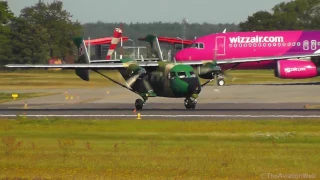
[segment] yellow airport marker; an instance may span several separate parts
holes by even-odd
[[[19,96],[18,94],[12,94],[13,99],[16,100],[16,98],[20,97]]]
[[[140,114],[139,112],[137,115],[137,119],[141,119]]]
[[[73,96],[71,96],[71,100],[73,100]]]
[[[66,100],[68,100],[68,95],[66,95]]]

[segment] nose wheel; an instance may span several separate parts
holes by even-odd
[[[142,99],[137,99],[135,102],[135,106],[136,110],[141,110],[143,108],[144,102]]]
[[[218,79],[217,84],[218,86],[222,86],[226,84],[225,83],[224,79]]]
[[[195,109],[196,107],[197,102],[196,99],[188,98],[186,100],[185,98],[184,104],[187,110],[188,109]]]

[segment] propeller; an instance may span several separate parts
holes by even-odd
[[[153,91],[153,90],[149,82],[144,78],[143,79],[143,84],[147,92]]]
[[[215,73],[214,76],[214,85],[215,89],[214,87],[214,92],[220,92],[220,90],[218,88],[218,83],[217,85],[218,82],[217,77],[217,73]],[[216,59],[217,53],[217,49],[218,51],[217,47],[215,47],[214,52],[214,56],[213,60],[216,61],[217,57]],[[219,68],[221,69],[220,66]]]
[[[129,87],[133,87],[132,86],[137,80],[140,76],[141,74],[140,73],[138,74],[132,75],[131,77],[126,80],[126,84],[127,83]]]
[[[146,73],[145,69],[142,68],[136,71],[133,71],[131,75],[126,81],[127,85],[130,87],[132,87],[135,82],[141,77],[143,77]]]
[[[126,81],[127,84],[131,89],[132,87],[137,81],[139,82],[139,86],[141,85],[145,88],[146,92],[153,92],[153,90],[145,75],[146,75],[146,72],[140,71],[140,72],[133,75],[129,78]],[[140,84],[141,82],[142,84]]]
[[[219,88],[218,87],[218,82],[217,77],[218,79],[217,74],[218,73],[215,73],[214,78],[214,87],[215,87],[214,91],[216,92],[220,92]]]

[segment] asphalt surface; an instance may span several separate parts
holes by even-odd
[[[62,89],[34,90],[6,91],[12,93],[35,92],[51,92],[56,94],[48,96],[26,99],[28,100],[18,100],[0,104],[0,116],[5,117],[15,117],[18,115],[24,115],[32,117],[41,117],[48,116],[78,118],[136,118],[139,112],[141,118],[166,118],[189,119],[208,119],[231,118],[293,118],[320,117],[320,102],[319,87],[315,85],[310,84],[306,85],[238,85],[219,87],[219,90],[209,86],[204,88],[198,100],[197,106],[195,110],[186,110],[183,104],[183,99],[167,98],[150,98],[142,111],[134,111],[134,102],[139,96],[125,89],[117,87],[94,89]]]

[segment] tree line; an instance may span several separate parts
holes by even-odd
[[[288,2],[282,2],[274,6],[272,12],[264,11],[259,11],[249,16],[245,21],[238,24],[226,24],[192,23],[193,24],[175,22],[175,23],[160,22],[142,23],[106,23],[99,21],[95,23],[88,23],[82,24],[77,21],[72,21],[72,16],[67,10],[63,9],[63,2],[57,1],[46,3],[40,1],[31,6],[23,8],[17,17],[11,12],[6,1],[0,1],[0,64],[17,63],[47,63],[50,58],[59,58],[63,60],[68,57],[74,55],[75,47],[72,42],[72,37],[78,36],[82,36],[87,39],[89,37],[92,39],[101,37],[112,36],[114,28],[119,27],[121,24],[124,31],[123,36],[127,36],[135,41],[136,46],[143,42],[136,41],[138,38],[146,36],[148,34],[154,34],[159,36],[174,37],[178,37],[188,39],[193,39],[197,37],[213,33],[221,32],[225,29],[228,31],[255,31],[278,30],[309,30],[320,29],[320,0],[296,0]]]
[[[276,5],[272,8],[272,12],[264,11],[259,11],[255,13],[248,17],[246,21],[240,23],[239,27],[241,31],[260,31],[283,30],[320,30],[320,0],[295,0],[288,2],[282,2]]]
[[[63,2],[55,1],[51,3],[45,3],[41,1],[38,2],[32,6],[26,7],[22,9],[20,15],[16,18],[10,10],[6,1],[0,1],[0,20],[2,24],[0,27],[0,60],[1,64],[16,63],[48,63],[49,58],[62,58],[72,53],[74,48],[72,42],[72,37],[82,35],[83,31],[82,25],[79,22],[71,20],[72,16],[70,13],[63,9]]]

